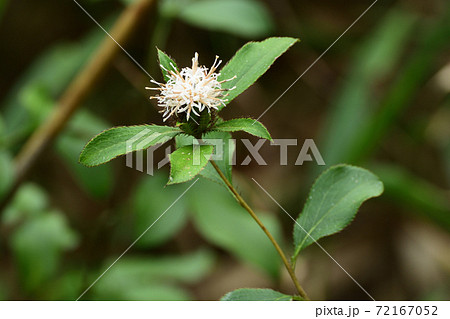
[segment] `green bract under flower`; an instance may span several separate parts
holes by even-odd
[[[174,65],[171,65],[174,70],[167,70],[162,64],[161,66],[168,74],[169,80],[164,84],[152,80],[151,82],[157,84],[160,88],[154,88],[146,87],[146,89],[159,90],[160,94],[149,98],[158,100],[158,106],[162,107],[161,113],[163,113],[163,122],[172,116],[184,113],[188,121],[192,113],[199,116],[202,111],[206,109],[210,113],[212,109],[217,110],[220,105],[225,105],[227,94],[225,92],[229,91],[235,88],[227,89],[222,88],[223,83],[233,80],[236,77],[221,81],[216,80],[221,73],[214,73],[222,62],[217,55],[213,64],[209,70],[204,66],[200,66],[198,62],[198,53],[195,53],[192,63],[192,67],[185,67],[179,72]]]

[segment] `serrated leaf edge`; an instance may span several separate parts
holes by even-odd
[[[92,165],[86,164],[82,162],[82,156],[88,146],[98,137],[107,131],[108,131],[119,128],[123,128],[127,127],[131,128],[143,126],[157,126],[159,125],[149,124],[143,124],[141,125],[121,126],[115,126],[104,130],[99,133],[89,140],[83,148],[83,149],[80,154],[78,161],[81,164],[87,167],[95,167],[108,163],[113,160],[117,158],[134,152],[135,151],[130,151],[123,154],[117,155],[105,162],[94,165]],[[183,132],[180,129],[180,133],[176,134],[173,138]],[[172,128],[178,130],[178,128],[174,127]],[[163,143],[157,143],[159,144],[154,144],[156,145],[161,144]],[[169,127],[171,126],[166,126]]]
[[[242,287],[228,292],[219,299],[221,300],[222,302],[224,298],[232,293],[239,291],[250,289],[253,290],[271,290],[277,292],[281,294],[284,294],[276,290],[269,288],[256,288],[246,287]],[[292,297],[290,301],[294,300],[293,299],[293,296],[285,294],[283,295]],[[284,298],[282,297],[280,297],[274,300],[272,301],[279,301],[280,298]]]
[[[243,117],[241,118],[236,118],[229,120],[223,120],[222,122],[218,123],[211,129],[212,131],[225,132],[231,132],[242,131],[254,136],[266,139],[270,141],[272,141],[273,140],[270,133],[264,124],[257,120],[251,118],[247,118]],[[264,128],[268,136],[268,137],[261,136],[250,133],[243,129],[237,129],[233,131],[228,131],[217,129],[217,126],[220,125],[226,124],[227,122],[235,120],[241,120],[239,119],[244,119],[254,121],[254,124],[258,123],[260,125]]]
[[[350,167],[354,168],[363,169],[369,172],[378,178],[379,177],[370,170],[353,165],[347,164],[337,164],[339,165],[334,165],[329,168],[320,174],[315,180],[311,187],[304,205],[301,212],[295,220],[293,231],[293,235],[295,231],[295,227],[299,227],[297,220],[299,219],[305,208],[310,199],[312,192],[313,187],[320,178],[328,172],[333,169],[340,167]],[[324,236],[319,238],[324,238],[338,233],[342,231],[349,225],[350,225],[355,218],[358,211],[364,202],[372,198],[380,196],[384,191],[384,185],[381,180],[378,180],[381,186],[381,190],[380,190],[379,194],[373,195],[369,197],[362,201],[360,205],[357,207],[357,211],[349,221],[342,229]],[[305,241],[310,235],[313,231],[310,231],[302,242],[297,248],[294,242],[294,251],[293,255],[291,259],[293,265],[295,265],[295,262],[302,248]],[[316,243],[316,239],[313,239]],[[359,185],[359,187],[363,185]],[[338,200],[341,201],[342,199]]]
[[[186,180],[178,182],[171,182],[170,179],[166,185],[166,186],[180,184],[189,181],[193,179],[197,176],[203,171],[210,161],[211,158],[213,154],[213,151],[209,156],[206,163],[200,170],[197,174]],[[172,176],[172,165],[170,165],[170,170],[169,177]],[[169,157],[169,162],[170,160],[172,154],[170,154]],[[185,147],[190,145],[186,145],[182,147]],[[209,179],[203,176],[201,177],[204,177],[205,179]],[[179,150],[180,148],[176,149]],[[208,145],[211,146],[213,145]],[[213,150],[214,152],[214,147]]]
[[[224,101],[226,106],[227,105],[233,100],[243,93],[251,86],[270,69],[277,59],[286,52],[295,44],[301,40],[299,38],[285,37],[270,37],[260,41],[252,41],[248,42],[241,47],[233,56],[222,68],[220,71],[221,72],[230,63],[239,52],[243,50],[248,46],[255,43],[262,43],[271,39],[290,39],[294,40],[285,50],[275,57],[274,62],[260,75],[256,78],[254,82],[245,87],[241,93],[233,98],[232,100]],[[219,108],[219,111],[223,109],[224,105],[221,105],[223,106]]]
[[[164,81],[168,82],[167,81],[166,76],[163,69],[161,67],[162,64],[161,61],[159,54],[160,52],[166,56],[173,62],[173,67],[174,65],[175,69],[179,71],[179,68],[174,58],[172,57],[164,51],[156,47],[157,51],[158,61],[158,65],[161,71]]]

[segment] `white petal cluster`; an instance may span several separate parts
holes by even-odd
[[[192,113],[198,116],[206,108],[209,112],[213,109],[217,110],[220,105],[225,105],[226,99],[223,98],[229,95],[223,93],[235,88],[225,89],[221,87],[222,83],[233,80],[235,77],[222,81],[216,80],[221,73],[214,73],[222,61],[218,61],[218,55],[209,71],[205,66],[199,66],[198,61],[198,53],[195,53],[192,63],[192,67],[185,67],[179,73],[173,65],[171,66],[175,71],[165,69],[162,65],[161,67],[168,72],[169,80],[164,84],[152,80],[153,83],[157,84],[160,88],[153,88],[145,87],[148,89],[159,90],[160,94],[149,98],[158,100],[158,106],[162,107],[161,113],[163,113],[163,122],[175,114],[185,113],[188,121]]]

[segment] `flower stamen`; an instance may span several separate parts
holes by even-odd
[[[161,67],[167,74],[168,80],[165,84],[152,80],[150,81],[160,87],[154,88],[146,87],[146,89],[160,91],[160,94],[149,98],[158,100],[158,106],[164,108],[159,112],[163,113],[163,122],[175,114],[186,113],[186,118],[188,121],[192,114],[199,116],[201,112],[206,108],[209,114],[212,109],[217,110],[220,105],[224,106],[228,100],[224,99],[229,94],[223,94],[235,88],[227,89],[222,88],[221,84],[234,80],[236,77],[221,81],[216,80],[220,74],[215,72],[222,62],[217,55],[213,64],[209,70],[204,66],[200,66],[198,60],[198,53],[195,53],[191,68],[187,67],[180,71],[171,63],[172,70],[168,70],[162,66]]]

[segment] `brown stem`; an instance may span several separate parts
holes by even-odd
[[[229,181],[222,172],[215,162],[211,159],[211,163],[221,178],[225,183],[229,189],[233,194],[240,205],[245,209],[246,209],[251,216],[256,222],[264,232],[271,242],[277,251],[281,258],[299,294],[302,298],[306,300],[310,300],[308,296],[298,281],[297,277],[296,277],[292,267],[279,245],[273,236],[260,220],[252,209],[245,201],[240,195]]]
[[[106,38],[90,61],[77,76],[63,94],[53,112],[50,116],[33,134],[26,143],[15,159],[15,181],[8,194],[0,205],[0,213],[11,198],[33,165],[42,153],[46,149],[62,130],[71,117],[94,87],[111,64],[116,55],[122,50],[111,38],[107,37]],[[141,18],[147,14],[153,0],[142,0],[128,7],[121,15],[110,33],[112,38],[121,44],[125,43],[136,28]]]

